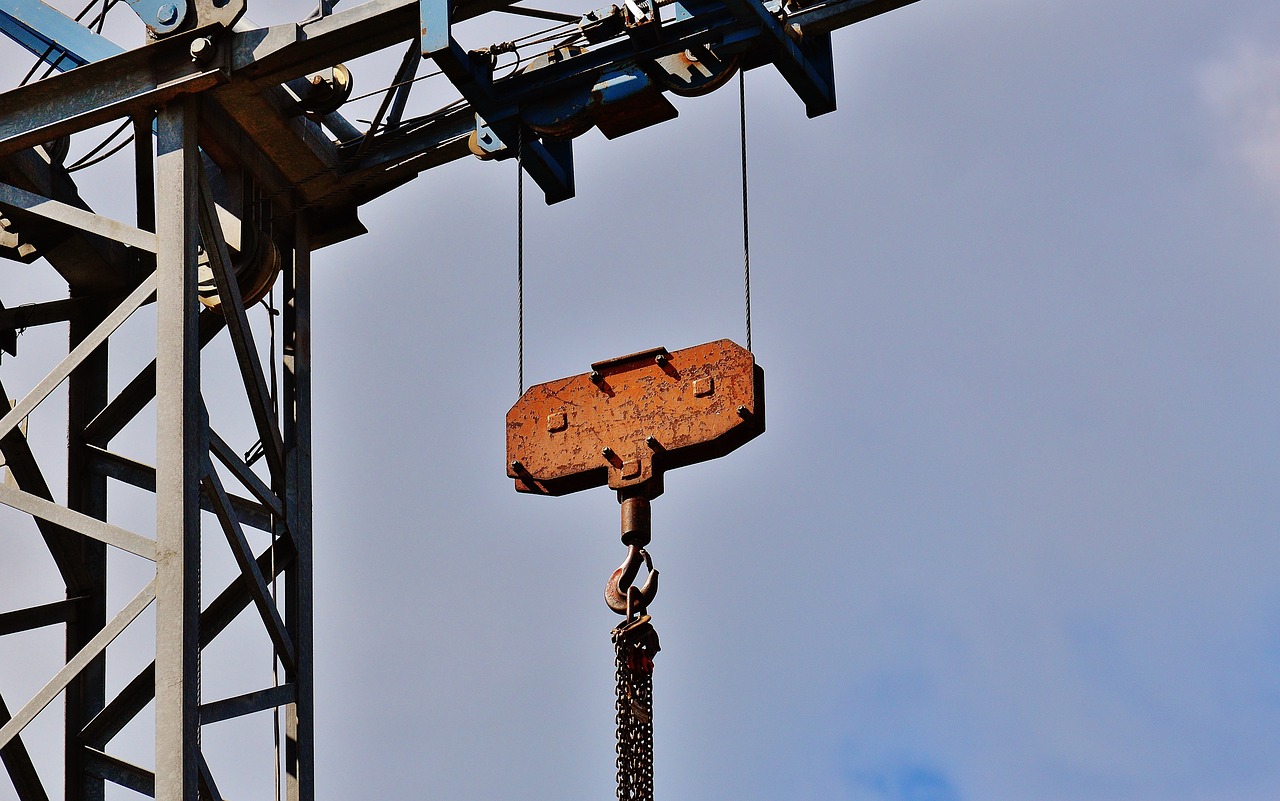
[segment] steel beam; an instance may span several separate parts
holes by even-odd
[[[207,725],[286,705],[295,702],[294,685],[285,684],[205,704],[201,708],[201,725]]]
[[[153,253],[157,250],[155,235],[76,207],[26,191],[14,186],[0,182],[0,208],[38,216],[61,225],[116,241],[126,245]]]
[[[160,246],[157,262],[157,339],[156,382],[164,391],[157,393],[157,476],[156,653],[155,708],[156,798],[160,801],[195,801],[199,780],[199,687],[200,540],[199,482],[204,451],[197,317],[198,155],[196,140],[198,106],[194,98],[181,98],[160,111],[157,165],[157,234]]]
[[[88,596],[78,596],[65,600],[0,614],[0,636],[66,623],[75,619]]]
[[[286,621],[298,652],[297,670],[286,676],[296,689],[296,701],[287,708],[285,755],[288,801],[315,801],[314,755],[315,757],[313,651],[312,518],[311,335],[311,232],[308,218],[301,216],[296,222],[284,292],[284,341],[283,345],[286,470],[286,520],[296,552],[295,564],[286,575]]]

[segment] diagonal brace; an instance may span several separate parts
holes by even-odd
[[[4,748],[27,725],[91,662],[100,655],[115,638],[143,612],[155,598],[155,581],[153,580],[71,659],[17,714],[0,729],[0,749]]]
[[[278,484],[283,481],[284,453],[283,439],[275,416],[275,412],[248,320],[237,280],[231,267],[231,260],[208,182],[202,168],[199,182],[201,234],[218,289],[221,306],[234,347],[259,436],[264,446],[273,481]]]
[[[152,273],[112,312],[41,381],[0,420],[0,438],[9,433],[47,397],[98,347],[141,306],[154,294],[157,280],[156,274]]]
[[[0,483],[0,503],[27,513],[95,540],[103,542],[152,561],[156,558],[156,542],[140,535],[11,486]]]
[[[277,607],[269,592],[265,579],[255,560],[244,532],[232,511],[230,501],[215,470],[206,457],[202,485],[213,502],[215,513],[231,547],[242,574],[246,579],[249,592],[280,658],[287,670],[291,673],[296,669],[296,651]]]

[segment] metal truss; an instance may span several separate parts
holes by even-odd
[[[65,626],[65,663],[32,698],[12,707],[0,686],[0,758],[21,801],[48,801],[49,795],[23,740],[26,727],[61,695],[63,702],[63,774],[67,801],[98,801],[112,784],[167,801],[223,798],[201,746],[201,728],[265,710],[282,710],[286,718],[284,776],[290,801],[314,799],[313,754],[310,355],[309,280],[312,250],[364,233],[358,207],[438,165],[471,154],[487,160],[516,157],[552,203],[573,196],[572,138],[594,126],[612,138],[675,116],[663,93],[694,95],[714,89],[736,70],[775,65],[814,116],[835,109],[830,31],[908,4],[915,0],[842,0],[805,4],[733,0],[634,0],[580,17],[573,44],[553,44],[538,58],[499,77],[494,66],[502,47],[466,51],[454,37],[457,24],[495,11],[564,22],[564,15],[517,6],[509,0],[373,0],[335,13],[328,0],[305,22],[259,29],[237,24],[244,2],[129,3],[151,29],[152,43],[126,52],[68,20],[32,14],[33,0],[0,0],[0,30],[63,73],[0,94],[0,255],[28,262],[42,258],[66,280],[68,295],[0,311],[0,349],[16,357],[18,328],[63,323],[69,327],[67,355],[20,398],[0,382],[0,397],[17,401],[0,419],[0,450],[14,482],[0,484],[0,502],[29,516],[57,566],[65,594],[0,616],[0,637],[48,626]],[[136,219],[128,224],[93,212],[56,154],[58,139],[122,121],[133,129]],[[257,620],[284,679],[233,698],[208,699],[201,693],[201,653],[242,614]],[[313,95],[337,63],[407,43],[408,49],[368,129],[360,130]],[[228,348],[241,381],[245,426],[258,436],[261,460],[240,455],[217,431],[229,422],[211,417],[201,356]],[[120,687],[108,688],[106,661],[113,642],[155,604],[154,662]],[[112,392],[108,354],[140,309],[155,305],[154,360]],[[49,465],[63,462],[33,448],[21,423],[56,397],[66,402],[65,501],[55,497]],[[154,573],[121,608],[108,608],[108,549],[154,562]],[[441,109],[415,116],[406,106],[421,60],[428,58],[461,99]],[[265,356],[248,314],[279,270],[282,346]],[[113,739],[154,704],[154,764],[134,765],[112,753]],[[155,531],[137,531],[121,523],[113,487],[154,495]],[[203,535],[225,539],[237,570],[224,586],[202,586]],[[141,429],[150,437],[145,457],[112,449],[123,432]],[[265,532],[265,547],[253,548],[246,530]],[[709,74],[690,78],[676,72],[693,64]],[[267,376],[282,375],[278,393]]]
[[[67,663],[19,708],[0,696],[0,755],[21,801],[42,801],[50,797],[24,745],[22,730],[59,695],[65,695],[65,792],[67,799],[103,799],[106,782],[165,799],[223,798],[200,748],[200,727],[279,706],[287,712],[285,768],[290,799],[312,798],[309,344],[308,287],[310,244],[305,214],[267,232],[282,256],[283,316],[280,398],[273,398],[234,267],[228,237],[199,146],[200,98],[187,94],[137,119],[138,129],[159,133],[153,158],[150,136],[139,137],[139,225],[130,225],[96,215],[68,196],[63,202],[8,183],[0,184],[0,207],[25,231],[58,231],[67,241],[43,254],[68,277],[72,297],[0,311],[0,327],[67,322],[71,331],[69,353],[0,420],[0,447],[15,483],[0,485],[0,502],[31,515],[65,584],[66,598],[0,615],[0,636],[51,625],[66,625]],[[201,651],[249,608],[259,618],[283,672],[282,683],[232,698],[209,701],[200,694]],[[267,471],[264,478],[216,432],[202,397],[201,348],[229,339]],[[67,384],[67,503],[56,502],[46,473],[19,425],[63,384]],[[113,336],[144,306],[156,304],[155,359],[113,395],[108,390],[108,352]],[[108,694],[105,664],[110,645],[154,602],[156,609],[155,660],[118,690]],[[107,609],[107,549],[115,548],[155,563],[154,575],[121,610]],[[211,599],[201,587],[202,510],[211,512],[240,572]],[[107,499],[113,481],[155,493],[154,537],[109,522]],[[112,739],[154,702],[155,765],[142,768],[110,754]],[[111,451],[112,441],[154,402],[154,457],[150,463]],[[66,175],[38,149],[6,164],[6,175],[50,188]],[[216,309],[199,302],[198,264],[204,260],[216,286]],[[252,550],[245,528],[267,531],[270,543],[260,553]],[[84,267],[96,267],[96,279],[79,280]],[[99,255],[86,266],[85,251]]]

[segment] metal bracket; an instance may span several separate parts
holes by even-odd
[[[493,87],[491,65],[486,57],[466,52],[451,36],[448,0],[420,0],[420,37],[422,57],[432,59],[484,121],[492,135],[497,137],[509,153],[515,153],[517,142],[522,143],[521,163],[525,170],[543,190],[548,204],[572,198],[575,194],[571,141],[542,138],[526,127],[522,132],[518,109],[500,100]],[[504,148],[494,148],[494,153]]]
[[[735,17],[742,21],[761,25],[768,39],[773,45],[773,61],[784,78],[805,103],[807,115],[811,118],[836,110],[833,61],[829,34],[811,34],[798,41],[793,39],[790,31],[758,0],[724,0],[726,6]]]

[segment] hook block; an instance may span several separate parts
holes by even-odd
[[[765,427],[763,373],[750,352],[727,339],[673,352],[658,348],[593,364],[590,372],[530,387],[507,414],[507,473],[519,492],[556,496],[605,485],[617,490],[646,487],[650,498],[660,493],[664,471],[724,456],[762,433]]]

